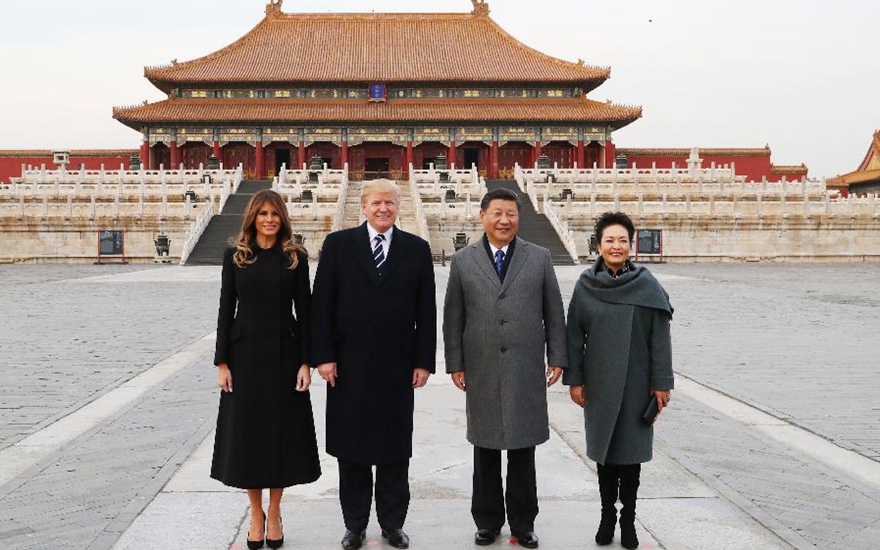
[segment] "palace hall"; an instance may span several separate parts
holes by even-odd
[[[515,165],[532,166],[542,154],[561,167],[612,167],[616,156],[612,133],[642,116],[641,108],[596,101],[587,96],[609,78],[611,69],[558,59],[535,50],[510,35],[493,20],[485,0],[474,0],[471,13],[365,13],[349,14],[283,13],[281,0],[270,1],[263,19],[249,32],[226,47],[198,59],[145,69],[145,77],[168,97],[163,101],[113,109],[113,117],[142,134],[140,157],[148,168],[209,165],[210,156],[227,166],[242,165],[247,178],[273,177],[282,167],[301,167],[317,156],[333,170],[348,166],[352,180],[374,177],[407,178],[409,168],[422,169],[439,159],[462,169],[474,165],[486,179],[512,178]]]

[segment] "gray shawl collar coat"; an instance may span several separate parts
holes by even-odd
[[[464,371],[466,375],[467,439],[475,446],[503,450],[529,447],[544,443],[549,437],[545,373],[547,364],[564,367],[567,363],[564,309],[549,250],[517,238],[514,252],[503,283],[498,276],[480,238],[453,256],[446,296],[443,325],[447,373]]]
[[[644,424],[640,418],[652,397],[650,391],[672,389],[674,385],[670,328],[672,308],[660,283],[642,266],[636,266],[636,271],[622,276],[621,280],[612,281],[600,260],[582,275],[575,287],[568,313],[568,367],[563,376],[564,385],[584,386],[586,395],[585,424],[588,457],[600,464],[635,464],[652,460],[653,428]]]

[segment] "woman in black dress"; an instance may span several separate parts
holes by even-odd
[[[234,247],[227,249],[224,255],[215,360],[221,392],[211,476],[229,486],[247,489],[251,505],[251,522],[248,533],[248,548],[261,548],[265,541],[272,549],[283,545],[280,505],[284,487],[314,482],[321,475],[309,390],[311,380],[308,360],[310,336],[310,294],[308,260],[305,249],[292,241],[291,222],[282,198],[275,191],[263,190],[254,195],[248,206]],[[263,513],[262,492],[269,488],[270,501],[267,514]]]

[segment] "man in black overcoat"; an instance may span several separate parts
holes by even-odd
[[[373,464],[376,468],[375,490],[377,515],[383,535],[395,548],[408,548],[409,540],[403,529],[409,502],[408,468],[412,450],[414,388],[422,387],[435,369],[436,337],[435,281],[429,243],[394,226],[399,208],[399,190],[395,182],[380,180],[364,184],[360,202],[366,222],[356,228],[333,232],[324,241],[314,283],[312,310],[312,361],[328,384],[326,423],[326,451],[339,460],[340,498],[346,529],[342,544],[345,550],[360,548],[365,537],[373,494]]]

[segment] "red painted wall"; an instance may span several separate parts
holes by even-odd
[[[735,164],[735,170],[738,175],[745,175],[750,180],[761,181],[764,176],[770,182],[780,181],[784,175],[773,172],[771,156],[769,152],[765,154],[760,153],[748,154],[713,154],[709,152],[701,151],[700,156],[703,168],[710,168],[713,161],[717,167],[731,164]],[[627,155],[629,168],[635,164],[639,168],[652,168],[652,163],[656,163],[657,168],[671,168],[673,162],[680,168],[686,168],[689,152],[680,155],[662,154],[649,150],[642,152],[637,149],[620,148],[620,152]],[[808,173],[802,174],[785,174],[787,181],[799,180]]]
[[[45,150],[0,150],[0,183],[4,184],[9,183],[11,177],[21,177],[21,164],[30,165],[39,170],[40,164],[45,164],[47,170],[54,170],[58,168],[53,162],[53,156],[51,151]],[[106,170],[118,170],[121,163],[128,169],[130,165],[130,157],[134,154],[140,154],[137,149],[130,150],[106,150],[82,151],[72,150],[68,170],[78,170],[83,163],[88,170],[98,170],[103,163]]]

